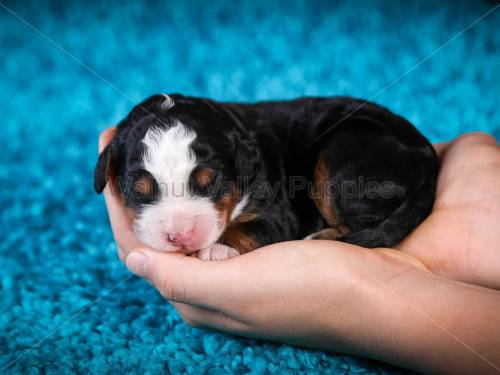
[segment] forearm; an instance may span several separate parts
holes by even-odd
[[[325,327],[325,334],[309,339],[318,341],[310,344],[333,350],[339,350],[374,358],[419,371],[438,373],[497,373],[500,366],[500,292],[445,279],[428,272],[419,270],[396,261],[380,261],[378,254],[374,253],[361,258],[354,266],[359,272],[356,282],[360,287],[353,286],[353,303],[346,307],[341,315],[326,313],[324,317]],[[332,306],[332,310],[339,310],[338,306]]]

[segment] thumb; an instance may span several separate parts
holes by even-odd
[[[220,262],[204,262],[197,258],[177,253],[164,253],[145,248],[140,248],[130,253],[127,257],[125,263],[130,272],[149,280],[162,296],[171,301],[201,306],[209,308],[217,308],[222,304],[230,300],[228,284],[232,284],[228,276],[234,273],[227,269],[230,261]]]

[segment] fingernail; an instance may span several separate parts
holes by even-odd
[[[135,275],[143,277],[145,274],[145,267],[147,263],[147,259],[145,255],[142,253],[138,252],[134,252],[127,256],[126,261],[126,265],[129,271],[135,274]]]

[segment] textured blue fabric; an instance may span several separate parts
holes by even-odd
[[[374,99],[410,119],[433,141],[445,141],[466,131],[485,130],[500,138],[499,83],[500,62],[499,9],[415,67],[421,61],[491,8],[492,2],[388,1],[274,1],[70,2],[2,2],[46,36],[40,35],[0,6],[0,213],[0,369],[44,339],[5,370],[12,373],[109,372],[154,373],[285,373],[306,372],[396,373],[403,371],[383,364],[354,357],[297,348],[193,329],[184,324],[172,308],[145,282],[132,276],[81,313],[74,315],[129,274],[118,260],[102,198],[95,195],[91,186],[98,133],[124,116],[134,103],[155,92],[178,92],[227,100],[247,100],[289,98],[304,95],[350,95]]]

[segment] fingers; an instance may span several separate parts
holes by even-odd
[[[434,147],[437,155],[439,159],[441,159],[448,148],[450,146],[451,142],[446,142],[442,143],[434,144]]]
[[[470,132],[472,133],[467,133],[460,136],[454,140],[449,142],[439,143],[434,145],[435,150],[439,158],[441,159],[448,149],[452,144],[463,143],[471,143],[486,144],[491,145],[498,146],[498,141],[491,135],[487,133],[483,132]]]
[[[145,248],[141,248],[128,255],[126,262],[127,268],[135,274],[148,279],[165,298],[171,301],[185,303],[211,309],[230,311],[235,303],[231,287],[235,284],[235,269],[233,259],[217,262],[204,262],[197,258],[177,253],[164,253]]]
[[[479,132],[475,132],[467,133],[462,135],[456,139],[457,142],[466,143],[479,144],[495,146],[498,146],[498,143],[495,137],[487,133],[478,131]]]
[[[398,249],[381,248],[377,250],[378,253],[398,260],[409,264],[421,270],[426,271],[430,271],[424,264],[424,263],[417,258],[410,255]]]
[[[121,248],[117,246],[117,254],[120,260],[124,263],[126,262],[127,253],[126,255]]]
[[[197,328],[222,331],[237,334],[242,334],[250,329],[248,324],[237,320],[221,312],[186,304],[172,302],[172,304],[185,323],[193,327]]]
[[[119,249],[118,254],[121,260],[124,261],[127,254],[136,248],[144,246],[137,238],[133,230],[133,224],[124,205],[120,196],[112,186],[111,186],[114,182],[110,180],[106,186],[104,192],[105,199],[112,228],[113,233]],[[113,138],[116,132],[116,128],[108,128],[100,134],[99,141],[99,152],[101,152]]]
[[[99,137],[98,148],[99,154],[106,147],[113,138],[116,132],[116,128],[112,127],[114,128],[109,128],[105,130],[101,133]]]
[[[111,225],[115,240],[122,254],[128,255],[132,250],[145,245],[138,240],[134,232],[132,220],[129,217],[121,198],[108,184],[104,190],[104,194],[110,220]]]

